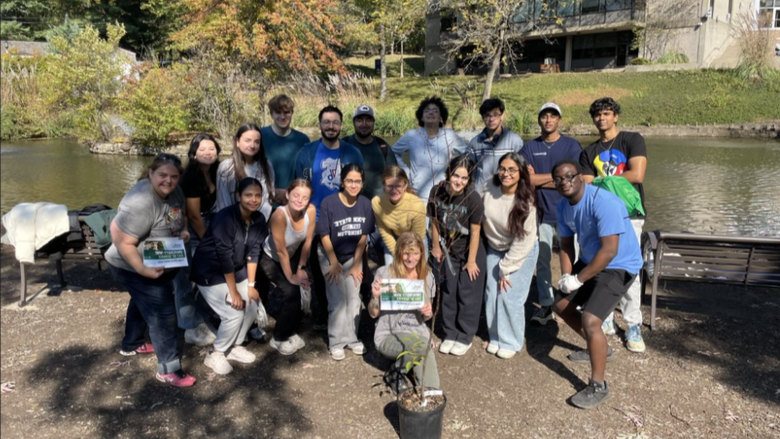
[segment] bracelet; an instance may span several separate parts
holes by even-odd
[[[255,287],[256,283],[255,281],[251,282],[248,282],[248,287]]]

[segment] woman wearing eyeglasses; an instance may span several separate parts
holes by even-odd
[[[445,171],[451,159],[466,152],[468,146],[463,139],[458,136],[453,129],[445,128],[449,114],[448,110],[443,100],[437,96],[431,96],[421,101],[415,113],[420,128],[407,131],[392,147],[397,162],[404,170],[411,179],[411,188],[425,201],[433,186],[446,178]],[[408,151],[409,155],[410,167],[406,165],[403,159],[403,154]]]
[[[407,175],[403,169],[396,165],[389,165],[382,175],[383,193],[372,199],[372,206],[377,227],[382,238],[385,250],[384,255],[385,265],[389,266],[393,261],[397,237],[406,232],[416,232],[424,241],[426,232],[426,211],[424,203],[419,199],[411,187]],[[427,252],[427,244],[422,249],[424,256]]]
[[[524,340],[525,320],[524,306],[536,265],[539,249],[537,234],[536,195],[524,157],[512,151],[500,157],[497,171],[483,196],[485,215],[484,230],[487,241],[487,257],[486,313],[489,338],[487,352],[503,359],[509,359],[522,349]]]
[[[319,216],[316,227],[316,232],[321,238],[318,254],[319,263],[326,282],[326,290],[328,306],[328,331],[330,355],[336,361],[345,359],[345,348],[351,349],[355,355],[363,355],[366,351],[364,346],[357,336],[361,305],[359,292],[363,276],[362,259],[365,255],[367,235],[374,230],[374,218],[370,201],[360,194],[363,186],[364,174],[362,167],[356,164],[347,164],[341,170],[341,186],[339,192],[325,198],[320,205]]]
[[[268,196],[274,192],[274,172],[267,159],[262,142],[260,128],[252,123],[247,123],[238,128],[235,138],[235,144],[231,157],[221,162],[217,172],[217,211],[233,205],[238,201],[236,194],[239,182],[248,177],[256,178],[262,183],[263,200],[259,208],[265,219],[269,221],[272,209]]]
[[[485,250],[480,237],[481,224],[483,220],[483,204],[481,198],[473,188],[471,176],[476,164],[467,156],[461,156],[450,161],[447,171],[447,180],[433,187],[429,196],[428,215],[431,219],[431,255],[434,261],[434,270],[442,286],[441,302],[443,329],[445,338],[439,349],[441,353],[459,356],[465,355],[470,348],[477,329],[485,285],[485,272],[478,267],[485,267]]]
[[[180,158],[169,154],[159,154],[139,180],[121,200],[117,213],[110,226],[112,244],[105,255],[114,277],[126,287],[130,295],[125,325],[125,331],[120,354],[127,356],[155,353],[158,361],[156,379],[176,387],[190,387],[196,382],[195,378],[183,372],[178,351],[176,309],[174,295],[174,280],[179,270],[145,266],[142,256],[145,242],[148,238],[177,237],[186,242],[190,239],[186,223],[184,194],[177,184],[183,171]],[[144,341],[147,330],[151,339],[151,343]]]

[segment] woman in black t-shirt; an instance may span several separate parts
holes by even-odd
[[[328,306],[328,330],[330,355],[335,361],[345,359],[344,348],[352,349],[354,354],[361,355],[365,353],[365,347],[357,336],[361,304],[359,292],[363,276],[362,261],[366,248],[367,235],[374,230],[374,220],[371,202],[365,197],[360,195],[364,180],[364,170],[358,164],[346,164],[341,171],[341,187],[339,192],[325,198],[320,205],[319,216],[315,232],[322,237],[318,251],[319,263],[326,280],[326,290]]]
[[[481,198],[473,188],[471,175],[475,166],[474,162],[465,155],[457,157],[450,161],[447,171],[447,180],[433,187],[430,193],[428,207],[428,215],[431,219],[431,235],[432,239],[431,254],[435,272],[442,286],[441,304],[443,327],[445,338],[439,349],[443,354],[464,355],[469,349],[477,329],[485,285],[485,271],[478,268],[486,265],[486,253],[480,236],[481,224],[484,210]]]

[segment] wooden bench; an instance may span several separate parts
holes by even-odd
[[[62,260],[93,260],[97,261],[98,269],[102,269],[101,262],[105,260],[103,254],[107,247],[102,250],[96,245],[94,235],[90,227],[83,221],[87,216],[79,215],[78,218],[84,240],[75,245],[70,245],[62,249],[60,258],[58,254],[56,256],[46,253],[36,252],[35,258],[42,258],[54,259],[56,264],[56,269],[61,289],[65,289],[67,285],[64,277],[62,265]],[[25,268],[25,264],[20,262],[20,270],[21,280],[20,285],[21,295],[19,305],[20,307],[26,305],[27,293],[27,282]]]
[[[703,282],[755,286],[780,287],[780,239],[765,237],[748,237],[705,235],[660,231],[649,232],[650,244],[646,247],[654,256],[652,279],[651,318],[651,328],[655,330],[655,322],[658,281],[662,279],[667,280]]]

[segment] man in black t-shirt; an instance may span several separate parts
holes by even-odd
[[[644,139],[640,133],[619,131],[617,124],[621,110],[619,104],[611,98],[607,97],[594,101],[589,110],[592,119],[599,132],[599,139],[584,149],[580,157],[580,163],[584,180],[591,184],[596,177],[619,176],[628,180],[639,193],[644,208],[645,198],[643,184],[647,167],[647,151]],[[641,333],[642,316],[641,311],[641,276],[637,276],[626,294],[621,300],[620,306],[628,328],[626,334],[628,351],[636,352],[644,352],[645,346]],[[630,219],[636,236],[640,241],[645,218],[641,215]],[[613,315],[611,313],[603,323],[602,328],[607,335],[615,334]]]

